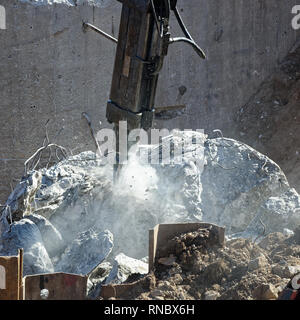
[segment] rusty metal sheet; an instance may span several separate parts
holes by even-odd
[[[143,292],[148,291],[154,288],[154,283],[153,279],[154,279],[151,275],[147,275],[147,276],[143,278],[133,282],[132,283],[118,284],[103,285],[101,288],[100,296],[104,299],[116,298],[117,299],[127,299],[131,300],[131,298],[129,298],[132,293],[136,294],[137,292],[138,291]]]
[[[47,300],[86,300],[87,284],[87,276],[82,276],[74,274],[60,273],[53,273],[51,274],[43,274],[28,276],[24,278],[25,293],[24,300],[43,300],[41,296],[41,291],[45,289],[48,290],[48,295]]]
[[[19,300],[23,298],[22,289],[23,289],[22,284],[23,268],[22,267],[22,255],[24,254],[20,250],[18,256],[0,256],[0,300]]]

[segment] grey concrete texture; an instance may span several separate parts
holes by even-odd
[[[50,119],[48,127],[50,140],[69,148],[75,153],[86,150],[95,150],[86,122],[80,115],[84,111],[90,115],[95,131],[108,126],[105,117],[106,102],[109,95],[116,45],[92,31],[82,32],[82,21],[89,21],[117,38],[121,4],[115,0],[104,1],[102,7],[90,5],[81,0],[78,6],[59,4],[35,6],[24,1],[0,0],[0,4],[6,8],[7,29],[0,31],[0,202],[4,202],[11,189],[23,172],[23,162],[42,144],[45,133],[45,122]],[[208,0],[179,0],[178,5],[184,20],[194,38],[205,51],[208,57],[206,61],[201,61],[191,48],[183,44],[173,44],[170,48],[159,82],[156,102],[157,106],[179,104],[187,104],[187,112],[182,116],[171,121],[156,120],[154,126],[161,127],[187,129],[205,129],[208,133],[215,128],[221,129],[226,136],[232,137],[232,119],[234,112],[254,94],[262,81],[271,74],[280,60],[287,54],[299,35],[299,31],[294,31],[291,26],[292,7],[296,4],[295,0],[276,1],[272,0]],[[182,35],[174,18],[171,19],[171,31],[173,35]]]

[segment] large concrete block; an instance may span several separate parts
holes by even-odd
[[[94,1],[54,0],[19,1],[1,0],[0,4],[6,8],[6,30],[0,30],[0,134],[1,138],[0,151],[0,201],[4,201],[16,179],[22,174],[24,161],[42,144],[45,133],[45,122],[50,119],[48,127],[50,139],[71,149],[74,153],[94,148],[87,124],[80,116],[83,111],[90,113],[95,131],[100,128],[98,121],[102,120],[102,126],[108,126],[105,117],[106,101],[109,95],[116,45],[91,31],[86,33],[82,32],[82,21],[89,21],[117,38],[121,5],[117,0]],[[219,127],[228,137],[233,137],[232,118],[235,110],[245,103],[293,45],[299,32],[292,29],[291,25],[293,0],[280,1],[268,0],[261,1],[231,0],[224,1],[212,0],[179,0],[178,5],[184,20],[194,38],[207,53],[208,60],[203,63],[190,47],[180,44],[171,45],[158,85],[157,105],[187,104],[186,114],[171,121],[155,120],[156,127],[203,129],[208,131]],[[173,35],[182,35],[173,16],[171,22]]]

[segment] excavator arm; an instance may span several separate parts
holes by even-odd
[[[118,144],[119,124],[120,121],[127,121],[128,132],[134,129],[142,129],[147,130],[151,128],[155,111],[155,98],[159,74],[162,68],[165,56],[168,54],[168,49],[170,44],[178,42],[184,42],[192,46],[195,51],[201,58],[205,59],[205,55],[201,48],[197,45],[188,31],[184,24],[177,8],[177,0],[118,0],[122,5],[122,10],[119,31],[119,36],[117,40],[88,23],[83,25],[93,29],[107,38],[117,43],[117,48],[111,87],[110,96],[107,104],[106,115],[108,122],[113,123],[117,136],[117,164],[118,162],[120,149]],[[186,37],[171,38],[169,24],[171,11],[173,11],[183,32]]]

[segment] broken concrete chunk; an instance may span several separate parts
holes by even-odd
[[[103,232],[98,231],[93,228],[88,230],[79,234],[79,235],[64,252],[61,259],[55,267],[56,271],[85,275],[92,271],[98,265],[107,258],[111,251],[113,247],[113,236],[111,232],[107,230]]]
[[[283,234],[288,237],[290,237],[294,236],[294,232],[291,230],[287,228],[284,228],[283,230]]]
[[[163,294],[164,294],[162,290],[156,289],[155,289],[151,291],[151,297],[158,300],[163,300],[161,299],[159,298],[163,298]]]
[[[166,293],[176,290],[176,286],[173,284],[172,284],[168,281],[161,281],[163,282],[158,282],[157,287],[158,290],[162,290],[165,294]]]
[[[176,258],[173,254],[168,257],[163,257],[158,260],[158,263],[166,266],[171,266],[176,262]]]
[[[281,265],[277,264],[272,267],[272,273],[279,276],[279,277],[283,278],[287,278],[287,277],[289,274],[289,272],[287,276],[286,267],[286,266]]]
[[[39,188],[40,188],[42,180],[42,174],[38,171],[34,171],[24,178],[22,180],[16,187],[10,195],[7,200],[5,204],[5,208],[0,214],[0,234],[8,230],[8,226],[4,220],[13,218],[18,220],[25,216],[29,214],[33,211],[32,205],[31,205]]]
[[[278,298],[278,291],[273,284],[262,284],[253,290],[253,298],[257,300],[274,300]]]
[[[109,274],[112,268],[112,266],[109,262],[105,261],[104,261],[92,271],[89,277],[89,278],[91,285],[88,289],[88,297],[92,299],[96,299],[100,296],[101,288],[104,281]]]
[[[212,291],[207,291],[204,295],[204,299],[207,300],[217,300],[218,297],[220,297],[220,293],[216,291],[210,290]]]
[[[273,196],[268,199],[261,209],[260,216],[266,226],[266,232],[283,232],[283,229],[290,229],[292,230],[295,226],[300,224],[300,198],[298,194],[295,189],[291,189],[279,196]]]
[[[139,260],[131,258],[122,253],[120,253],[120,254],[116,256],[113,266],[113,267],[109,275],[105,281],[105,284],[120,284],[126,281],[130,275],[135,274],[147,274],[148,272],[148,264],[145,263]]]
[[[300,267],[299,265],[297,266],[289,266],[285,267],[285,276],[286,278],[290,278],[294,276],[295,275],[300,272]]]
[[[44,216],[50,220],[53,215],[58,215],[62,217],[69,214],[68,209],[73,206],[74,207],[78,202],[81,208],[77,208],[79,216],[87,205],[88,197],[91,191],[95,190],[97,186],[101,185],[103,190],[106,185],[107,180],[103,176],[103,170],[100,169],[101,161],[97,155],[90,151],[86,151],[62,161],[48,169],[44,168],[40,170],[42,177],[42,186],[37,190],[35,203],[37,213]],[[73,212],[74,216],[77,212]]]
[[[272,233],[263,238],[259,243],[259,246],[264,249],[266,250],[270,250],[274,245],[274,243],[279,244],[277,243],[282,243],[286,238],[283,234],[278,232],[273,232],[275,233]]]
[[[50,257],[52,257],[56,255],[62,250],[65,245],[61,235],[55,227],[45,218],[39,215],[33,214],[27,216],[27,219],[30,220],[36,224],[39,229],[43,239],[43,242],[48,253]]]
[[[203,220],[225,226],[228,233],[234,233],[244,231],[259,212],[261,204],[265,203],[270,197],[279,197],[290,189],[286,178],[284,174],[277,164],[251,147],[237,141],[225,138],[219,138],[217,139],[207,139],[205,146],[205,155],[207,162],[201,177],[202,188],[201,203],[201,207],[203,214]],[[270,219],[272,223],[272,228],[278,229],[277,220],[277,216],[272,215]]]
[[[2,235],[2,245],[3,247],[0,254],[6,256],[17,255],[18,249],[23,248],[24,250],[24,264],[23,269],[24,275],[30,275],[40,273],[50,273],[54,271],[52,263],[44,246],[41,234],[37,226],[33,222],[28,219],[23,219],[17,222],[16,222],[11,225],[11,230]]]
[[[250,261],[248,265],[248,269],[249,271],[253,271],[258,269],[265,268],[267,265],[268,267],[268,260],[262,255],[255,259]]]
[[[207,266],[204,270],[203,275],[207,283],[212,285],[215,284],[220,283],[223,277],[228,277],[226,276],[230,273],[230,269],[229,268],[224,261],[225,260],[219,260]]]
[[[141,259],[140,260],[148,264],[149,262],[149,256],[147,256]]]
[[[177,285],[182,283],[183,281],[183,279],[181,275],[180,274],[176,274],[173,276],[173,280],[174,284],[178,284]]]
[[[98,281],[103,281],[109,274],[112,268],[112,266],[110,262],[104,261],[94,269],[91,273],[89,278],[92,279],[93,282]]]

